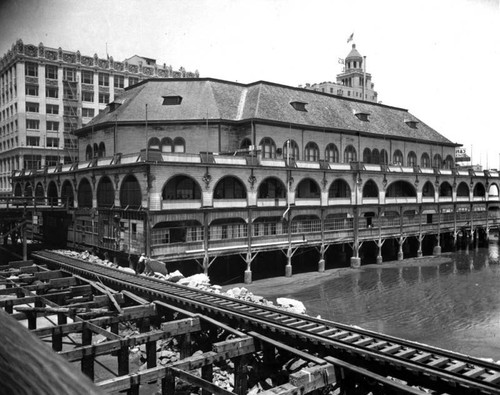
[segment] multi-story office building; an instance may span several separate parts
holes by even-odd
[[[135,55],[121,62],[116,61],[111,57],[100,59],[97,55],[91,56],[81,55],[79,51],[71,51],[27,44],[18,40],[0,60],[0,194],[12,191],[10,180],[12,171],[22,169],[41,169],[61,163],[71,163],[77,159],[77,141],[72,134],[73,131],[84,126],[129,86],[151,77],[198,77],[198,72],[187,72],[181,67],[179,71],[174,71],[171,66],[157,65],[156,60]]]
[[[377,102],[378,98],[378,94],[374,89],[374,85],[371,74],[366,72],[366,57],[361,56],[354,43],[350,52],[345,59],[338,60],[345,65],[343,72],[337,75],[336,82],[325,82],[310,84],[306,84],[305,88],[336,95],[372,102]]]

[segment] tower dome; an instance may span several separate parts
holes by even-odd
[[[355,44],[352,44],[352,48],[350,52],[345,59],[345,62],[347,69],[357,69],[357,68],[361,69],[362,67],[363,62],[363,58],[358,51]]]

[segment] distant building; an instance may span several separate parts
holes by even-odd
[[[337,75],[337,82],[325,82],[310,84],[306,84],[305,88],[317,91],[376,103],[378,100],[378,95],[374,88],[374,84],[371,80],[371,74],[364,71],[366,59],[359,54],[354,43],[352,49],[345,59],[338,60],[345,65],[343,72]]]
[[[14,170],[27,169],[41,169],[59,164],[73,162],[77,157],[77,141],[71,132],[84,126],[129,86],[136,84],[144,79],[155,77],[199,77],[199,72],[187,72],[181,67],[179,71],[173,71],[171,66],[157,65],[156,60],[136,55],[121,62],[114,61],[112,57],[101,59],[97,56],[85,56],[77,52],[45,47],[41,43],[37,46],[24,43],[19,39],[0,60],[0,194],[11,192],[10,176]]]

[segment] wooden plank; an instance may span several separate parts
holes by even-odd
[[[479,367],[474,367],[476,368],[472,369],[471,370],[464,373],[463,374],[464,376],[472,378],[475,378],[479,376],[485,372],[485,368]]]
[[[122,338],[122,337],[103,328],[88,321],[87,321],[82,324],[85,326],[93,332],[97,334],[99,334],[105,337],[109,340],[117,340]]]
[[[218,386],[199,377],[179,369],[173,368],[167,368],[172,370],[177,377],[181,380],[190,384],[196,386],[213,394],[218,395],[237,395],[234,393],[226,390]]]
[[[205,322],[209,323],[234,335],[240,337],[244,337],[248,336],[246,334],[231,327],[227,325],[213,319],[207,316],[199,314],[195,315],[200,318],[203,322]]]
[[[463,369],[467,366],[467,363],[463,362],[459,361],[461,362],[456,362],[444,369],[447,371],[452,372],[458,372]]]
[[[29,260],[23,261],[25,260],[21,260],[17,261],[12,261],[9,263],[9,267],[14,268],[20,268],[24,266],[31,266],[35,263],[34,262],[33,260]]]
[[[244,338],[240,338],[232,339],[221,342],[214,343],[212,346],[212,350],[220,354],[230,353],[233,355],[242,355],[255,352],[255,347],[253,338],[249,336],[245,336]]]
[[[306,394],[315,390],[326,387],[328,385],[336,382],[334,367],[332,364],[325,364],[325,365],[309,367],[300,370],[300,371],[290,374],[289,379],[290,384],[301,389],[301,393]]]
[[[174,336],[197,332],[201,331],[201,325],[200,320],[197,316],[193,318],[188,318],[172,321],[165,323],[160,324],[160,329],[170,336]]]
[[[492,374],[483,380],[486,381],[484,382],[496,384],[497,383],[500,381],[500,372],[494,372],[496,373]]]
[[[296,387],[289,383],[288,383],[260,392],[259,395],[301,395],[302,393],[299,388]]]
[[[434,367],[440,367],[444,365],[449,362],[449,358],[445,357],[440,357],[428,363],[427,366]]]
[[[44,271],[34,274],[34,276],[37,280],[44,281],[49,280],[55,278],[62,278],[64,274],[61,270],[54,270],[52,271]]]

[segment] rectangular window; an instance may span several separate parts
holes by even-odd
[[[69,86],[64,86],[63,94],[63,98],[67,100],[77,100],[77,95],[76,90]]]
[[[46,90],[46,97],[51,98],[58,98],[58,88],[54,87],[47,87]]]
[[[114,78],[114,87],[117,88],[124,88],[124,76],[115,75]]]
[[[76,116],[78,115],[76,107],[68,106],[64,106],[63,113],[66,116]]]
[[[53,79],[57,80],[58,76],[58,67],[56,66],[50,65],[46,65],[45,72],[45,77],[48,79]]]
[[[45,161],[46,166],[57,166],[59,162],[59,157],[57,156],[46,156]],[[49,146],[48,144],[46,145]],[[48,141],[46,142],[48,143]]]
[[[27,96],[38,96],[39,88],[37,85],[26,85],[26,90],[25,92]]]
[[[39,111],[39,103],[27,102],[26,103],[26,112],[31,112],[38,113]]]
[[[46,107],[46,113],[49,114],[59,114],[59,106],[57,105],[51,104],[47,104]]]
[[[94,117],[95,111],[94,109],[90,108],[82,108],[82,117]]]
[[[109,85],[109,74],[103,73],[99,73],[98,76],[99,86],[103,86],[108,87]]]
[[[26,128],[32,130],[39,130],[39,122],[41,121],[32,119],[27,119],[26,122]]]
[[[58,131],[59,129],[59,122],[51,121],[47,121],[46,123],[47,131]]]
[[[59,146],[59,138],[55,138],[47,137],[46,142],[46,146],[49,147],[58,148]]]
[[[93,72],[84,70],[81,74],[81,82],[84,83],[89,84],[93,84]]]
[[[26,62],[25,65],[25,76],[36,77],[38,77],[38,66],[36,63]]]
[[[67,68],[64,68],[63,71],[63,80],[71,82],[76,82],[76,70]]]
[[[39,146],[40,142],[40,138],[39,137],[27,136],[26,142],[27,146]]]
[[[137,84],[139,82],[139,78],[135,77],[129,77],[129,82],[128,86],[131,86]]]
[[[103,103],[105,104],[109,103],[109,94],[101,93],[99,95],[99,103]]]
[[[77,139],[73,136],[66,134],[64,138],[64,148],[74,149],[77,148]]]
[[[86,91],[82,91],[82,101],[89,102],[94,102],[94,93],[92,92]]]

